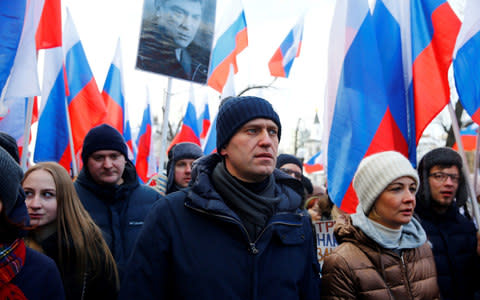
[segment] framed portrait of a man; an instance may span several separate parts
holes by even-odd
[[[212,46],[215,21],[216,0],[145,0],[136,66],[139,69],[193,82],[205,84],[207,79],[210,56]]]

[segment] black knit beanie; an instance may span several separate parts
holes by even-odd
[[[432,167],[437,166],[447,167],[456,166],[459,171],[460,179],[456,195],[456,200],[457,206],[461,206],[465,204],[468,197],[468,193],[467,188],[462,170],[463,166],[462,160],[459,154],[453,149],[446,147],[440,147],[432,150],[423,156],[418,166],[418,172],[420,181],[420,185],[417,194],[417,200],[419,205],[428,208],[430,204],[431,193],[428,180],[429,174]]]
[[[2,132],[0,132],[0,146],[4,148],[13,158],[17,163],[20,163],[18,147],[15,139],[10,135],[6,133]]]
[[[19,189],[23,176],[23,172],[19,165],[12,157],[4,148],[0,147],[0,200],[7,215],[9,215],[13,208],[15,207],[20,189]]]
[[[303,173],[303,166],[301,162],[298,158],[293,155],[287,154],[281,154],[277,157],[276,168],[280,168],[284,165],[290,163],[297,165],[302,171]]]
[[[279,141],[281,134],[281,125],[279,117],[269,102],[259,97],[247,96],[241,97],[233,97],[227,100],[220,106],[217,118],[216,128],[217,130],[217,151],[219,152],[229,142],[231,138],[243,125],[251,120],[258,118],[262,118],[271,119],[278,127],[278,135]]]
[[[118,151],[123,154],[128,161],[128,150],[124,139],[122,135],[114,128],[107,124],[103,124],[98,126],[91,129],[87,134],[84,140],[82,151],[82,160],[84,165],[86,166],[88,161],[89,156],[93,153],[100,150],[114,150]]]

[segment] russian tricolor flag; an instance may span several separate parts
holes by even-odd
[[[281,77],[288,77],[291,68],[293,63],[294,59],[299,56],[301,47],[303,33],[304,21],[303,15],[300,19],[290,31],[279,47],[274,54],[270,61],[268,65],[272,76]]]
[[[236,56],[247,47],[248,43],[247,30],[247,26],[244,12],[242,4],[240,0],[233,0],[226,10],[223,13],[221,21],[215,29],[214,42],[214,46],[212,51],[207,82],[209,86],[221,93],[229,75],[230,69],[230,65],[232,65],[236,74],[238,70],[236,59]]]
[[[480,1],[476,0],[467,0],[465,10],[464,21],[459,33],[455,47],[453,63],[455,82],[460,101],[465,109],[475,123],[480,124]]]
[[[154,155],[154,144],[152,138],[152,121],[150,109],[150,104],[147,99],[147,106],[144,112],[140,129],[136,142],[138,151],[135,163],[137,173],[142,183],[146,183],[148,179],[157,173],[156,163]]]
[[[312,156],[308,161],[303,164],[305,172],[309,174],[320,171],[322,171],[324,168],[323,164],[321,162],[321,151],[319,151],[319,152]]]
[[[56,47],[45,52],[44,72],[42,94],[42,102],[39,115],[37,135],[34,157],[34,162],[49,161],[55,161],[59,163],[68,170],[70,170],[70,164],[72,160],[72,154],[69,148],[69,137],[65,81],[65,73],[63,61],[64,55],[62,47]]]
[[[415,115],[415,122],[416,142],[418,142],[425,128],[448,103],[450,98],[450,89],[448,81],[448,70],[452,62],[452,57],[458,33],[460,29],[461,23],[457,16],[451,8],[447,0],[411,0],[411,41],[413,60],[413,91],[413,104]]]
[[[66,24],[64,30],[64,48],[66,52],[66,56],[65,61],[67,78],[68,90],[67,96],[70,121],[74,145],[74,150],[76,154],[81,150],[84,138],[90,129],[99,124],[104,117],[106,112],[105,104],[90,68],[82,45],[72,19],[69,13],[67,13]]]
[[[107,114],[102,122],[110,125],[119,131],[122,135],[124,134],[125,118],[125,105],[122,72],[120,41],[118,41],[114,57],[109,69],[104,85],[102,93],[102,96],[105,103]]]
[[[473,124],[467,127],[460,131],[460,135],[462,142],[463,147],[465,151],[475,151],[476,149],[477,138],[478,130],[478,126],[475,122]],[[452,148],[458,151],[458,147],[457,143],[455,143]]]
[[[204,141],[205,140],[207,135],[210,128],[210,119],[209,106],[207,101],[204,106],[203,111],[200,115],[198,123],[198,128],[200,128],[200,139],[202,145]]]
[[[170,148],[174,145],[178,143],[185,142],[191,142],[201,146],[200,139],[200,132],[198,128],[197,118],[195,106],[191,101],[189,101],[187,107],[185,115],[183,119],[183,123],[180,132],[175,136],[167,150],[167,154],[169,152]]]

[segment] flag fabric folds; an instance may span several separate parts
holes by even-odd
[[[25,13],[27,4],[26,0],[21,0],[17,1],[0,1],[0,39],[2,42],[0,45],[0,94],[3,94],[3,91],[11,72],[20,42],[22,32],[24,25]]]
[[[301,47],[303,33],[304,21],[303,15],[295,25],[289,32],[279,47],[276,51],[271,59],[268,64],[270,72],[272,76],[281,77],[288,77],[291,68],[293,63],[294,59],[299,56]]]
[[[140,129],[136,142],[138,150],[135,163],[136,169],[141,183],[146,183],[148,180],[150,178],[157,173],[156,163],[154,155],[154,145],[152,137],[152,121],[150,109],[150,104],[147,100],[147,106],[144,112]]]
[[[72,160],[72,155],[69,146],[69,135],[67,109],[65,79],[65,71],[63,62],[64,56],[62,47],[56,47],[45,52],[44,73],[42,92],[42,102],[39,115],[37,134],[34,156],[34,162],[49,161],[54,161],[58,162],[68,170],[70,170],[70,164]]]
[[[447,0],[411,0],[411,30],[412,42],[411,40],[413,65],[412,64],[413,76],[412,80],[413,105],[415,113],[415,124],[416,142],[418,142],[425,128],[442,109],[448,104],[450,97],[450,88],[448,82],[448,70],[450,66],[457,36],[460,29],[461,22],[451,8]]]
[[[119,131],[122,135],[124,134],[125,120],[125,104],[122,71],[121,56],[120,41],[118,41],[113,61],[109,68],[102,92],[102,96],[105,103],[107,114],[102,122],[110,125]]]
[[[480,61],[479,57],[480,49],[480,1],[474,0],[467,0],[465,10],[464,21],[460,30],[455,47],[453,63],[455,83],[459,98],[463,106],[474,122],[480,125]]]
[[[61,0],[44,0],[44,4],[41,16],[40,22],[39,22],[35,37],[36,41],[36,49],[48,49],[62,46],[62,42],[61,9]]]
[[[223,14],[219,24],[215,29],[214,42],[210,63],[207,84],[216,90],[221,93],[229,75],[230,65],[232,65],[236,74],[238,70],[236,59],[236,56],[247,47],[248,43],[247,30],[247,24],[242,4],[240,0],[234,0],[225,11]]]
[[[11,72],[5,96],[7,98],[16,97],[20,98],[40,95],[40,90],[37,69],[37,56],[35,38],[36,33],[43,7],[43,0],[35,1],[28,0],[27,3],[23,28],[20,41]],[[17,2],[22,3],[22,1]]]
[[[203,110],[198,121],[198,126],[200,134],[200,141],[203,146],[203,144],[210,128],[210,121],[209,106],[207,101],[204,106]]]
[[[198,128],[197,118],[195,105],[189,100],[187,107],[186,112],[183,118],[183,122],[180,131],[174,138],[168,148],[166,153],[168,153],[172,146],[178,143],[185,142],[191,142],[201,146],[200,139],[200,132]]]
[[[415,166],[416,162],[416,144],[426,126],[448,102],[448,89],[447,72],[453,49],[452,39],[458,31],[458,20],[446,1],[430,0],[416,1],[377,0],[372,14],[367,1],[349,0],[342,0],[337,3],[331,35],[329,58],[329,73],[326,104],[326,128],[329,133],[327,155],[327,178],[330,194],[335,204],[348,213],[354,212],[358,203],[352,184],[353,177],[360,162],[364,157],[380,151],[394,150],[406,155]],[[435,89],[429,86],[431,81]]]
[[[14,138],[19,149],[19,154],[21,158],[21,156],[23,145],[25,123],[26,121],[27,106],[27,102],[25,98],[12,98],[4,100],[4,109],[6,109],[4,113],[0,114],[0,132],[4,132],[10,135]]]
[[[90,68],[81,42],[71,17],[67,12],[66,24],[64,30],[64,48],[66,53],[65,60],[67,83],[68,89],[67,96],[71,130],[72,132],[75,155],[77,157],[82,147],[84,138],[90,129],[99,124],[104,117],[106,112],[104,102]]]
[[[303,163],[303,166],[306,173],[310,174],[315,172],[322,171],[324,168],[323,164],[321,162],[321,151],[319,151],[308,160],[307,162]]]

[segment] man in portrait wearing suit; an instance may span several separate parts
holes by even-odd
[[[203,5],[202,0],[155,0],[154,6],[155,10],[155,16],[150,20],[145,20],[143,26],[137,60],[137,66],[141,69],[170,76],[193,81],[201,83],[205,83],[207,78],[209,54],[207,49],[198,45],[193,41],[202,22],[202,13]]]

